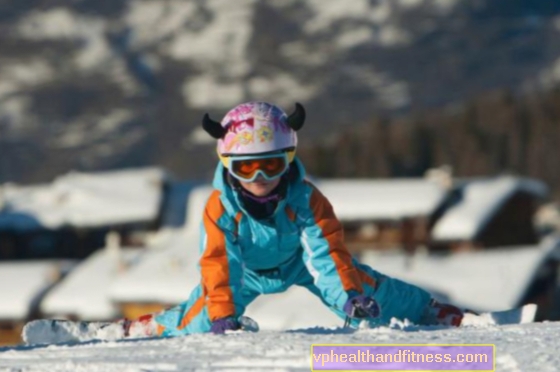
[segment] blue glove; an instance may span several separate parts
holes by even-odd
[[[357,295],[349,298],[343,307],[343,311],[351,318],[377,318],[380,314],[380,310],[379,306],[375,300],[371,297],[364,295]]]
[[[242,327],[241,326],[238,320],[232,317],[224,317],[226,318],[221,318],[214,321],[211,326],[211,332],[215,334],[223,334],[226,332],[224,331],[238,330]]]

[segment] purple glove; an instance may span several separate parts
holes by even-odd
[[[380,309],[378,305],[374,299],[368,296],[362,295],[355,295],[357,296],[350,297],[344,305],[343,310],[349,317],[354,318],[377,318],[380,314]]]
[[[223,334],[226,332],[224,331],[233,330],[239,330],[241,327],[237,319],[236,319],[232,317],[227,317],[225,318],[221,318],[214,321],[211,326],[211,332],[215,334]]]

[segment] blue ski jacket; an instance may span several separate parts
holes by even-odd
[[[292,259],[294,255],[300,255],[324,301],[341,310],[350,295],[363,292],[362,283],[375,288],[375,279],[358,269],[343,242],[343,230],[329,202],[314,185],[305,179],[305,169],[296,157],[292,166],[297,167],[297,176],[289,182],[286,196],[280,201],[274,214],[268,220],[255,220],[243,209],[237,193],[224,179],[224,166],[219,162],[213,182],[214,190],[207,202],[201,227],[200,259],[201,285],[211,322],[222,317],[242,315],[245,309],[242,293],[244,270],[258,271],[276,268]]]

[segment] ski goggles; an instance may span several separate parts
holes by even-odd
[[[228,169],[231,175],[240,180],[246,182],[254,182],[260,174],[265,180],[269,181],[273,180],[283,175],[289,167],[288,152],[282,152],[268,155],[250,156],[242,156],[228,157]]]

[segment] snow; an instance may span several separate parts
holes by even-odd
[[[375,3],[365,0],[358,0],[350,2],[327,2],[319,0],[310,0],[306,3],[311,9],[313,16],[304,24],[304,30],[311,35],[321,33],[336,27],[339,23],[350,20],[354,21],[354,29],[343,31],[337,39],[335,45],[344,50],[353,46],[368,42],[385,46],[395,46],[407,44],[412,40],[412,36],[404,28],[400,28],[394,23],[392,18],[395,8],[390,1],[379,1]],[[415,3],[405,2],[402,6],[409,8],[419,5]],[[361,27],[365,22],[369,26],[366,28]]]
[[[320,327],[338,327],[342,326],[344,321],[332,313],[318,298],[302,287],[293,286],[283,293],[262,295],[248,306],[245,315],[257,321],[261,329],[266,330],[283,330],[305,328],[313,326]]]
[[[170,233],[166,238],[162,238],[160,243],[151,247],[143,254],[138,263],[112,283],[110,289],[109,295],[112,300],[119,303],[137,302],[142,303],[150,303],[155,302],[167,304],[179,303],[187,299],[190,292],[199,282],[197,270],[198,258],[198,239],[186,239],[181,233]]]
[[[147,45],[161,41],[164,37],[169,36],[178,31],[191,20],[195,19],[196,15],[197,5],[195,2],[186,2],[181,0],[169,1],[150,0],[146,1],[133,1],[129,3],[129,9],[125,17],[126,24],[136,31],[132,36],[132,44],[136,47],[144,47]]]
[[[99,119],[94,125],[86,130],[83,125],[79,125],[73,126],[60,135],[60,137],[55,140],[55,145],[60,148],[68,148],[81,146],[97,141],[101,141],[112,133],[116,133],[120,129],[132,119],[133,115],[129,110],[123,109],[115,109]]]
[[[486,224],[496,211],[517,191],[524,191],[540,197],[545,197],[547,193],[547,189],[540,181],[504,176],[491,179],[479,180],[466,183],[462,189],[462,196],[461,201],[447,210],[444,216],[438,220],[433,229],[432,234],[432,238],[437,241],[456,240],[472,240]]]
[[[412,36],[405,30],[396,26],[396,25],[389,24],[381,28],[379,33],[378,40],[379,44],[383,46],[387,46],[404,45],[409,44],[412,40]],[[399,84],[407,84],[402,82]]]
[[[246,0],[233,2],[226,0],[211,0],[204,2],[205,10],[213,15],[210,19],[206,20],[203,28],[192,30],[185,28],[174,34],[165,52],[171,57],[180,60],[189,61],[207,71],[208,69],[228,78],[243,78],[250,68],[251,61],[247,53],[248,44],[252,34],[252,21],[255,0]],[[191,17],[190,22],[194,22],[195,17]],[[196,15],[200,17],[206,18],[201,15]]]
[[[186,199],[194,186],[193,183],[174,183],[171,187],[171,193],[169,202],[162,217],[164,226],[169,226],[159,231],[149,238],[150,251],[120,247],[117,236],[109,235],[105,249],[96,252],[82,262],[58,285],[47,295],[41,305],[41,310],[49,316],[76,316],[80,319],[87,320],[99,320],[112,319],[120,314],[111,295],[115,283],[131,280],[132,286],[125,288],[124,294],[134,296],[135,287],[139,290],[149,290],[162,295],[161,300],[167,303],[166,291],[173,290],[177,291],[177,288],[157,279],[157,273],[153,277],[144,277],[145,272],[141,272],[139,277],[135,277],[133,273],[138,271],[136,264],[143,256],[143,261],[148,267],[157,266],[158,259],[153,259],[161,254],[162,247],[177,246],[181,250],[185,243],[184,237],[180,230],[175,228],[179,223],[183,224],[190,219],[196,221],[200,218],[204,203],[210,191],[208,187],[203,187],[201,200],[197,202],[196,191],[194,199],[188,205],[196,211],[179,211],[175,204],[186,205]],[[165,263],[170,262],[170,267],[164,266],[163,270],[166,276],[175,269],[183,266],[173,262],[174,258],[167,252]],[[183,287],[186,285],[181,273],[179,273],[178,283]]]
[[[310,0],[308,3],[312,10],[314,15],[305,25],[305,30],[309,33],[315,33],[319,31],[328,29],[334,22],[343,18],[361,18],[370,11],[369,0],[357,0],[350,2],[337,2],[335,1],[327,2],[319,0]]]
[[[242,85],[237,82],[225,83],[217,81],[218,77],[211,74],[195,76],[190,79],[185,81],[183,88],[183,95],[190,106],[195,108],[214,107],[230,108],[243,101],[244,93],[244,89]]]
[[[104,226],[115,224],[145,222],[154,220],[158,213],[162,195],[162,184],[166,176],[163,170],[156,168],[144,168],[110,172],[88,173],[69,173],[54,180],[52,184],[28,186],[7,185],[2,188],[4,208],[0,214],[0,229],[35,229],[41,227],[54,229],[69,225],[79,227]]]
[[[51,39],[66,38],[71,39],[76,37],[76,31],[83,27],[83,23],[70,10],[60,7],[44,11],[35,11],[24,17],[20,22],[19,27],[19,31],[21,35],[27,38],[40,40]]]
[[[552,238],[545,240],[540,246],[529,246],[512,249],[507,247],[475,252],[464,252],[442,257],[427,256],[420,254],[414,257],[408,267],[406,255],[382,254],[374,252],[366,252],[359,258],[362,262],[387,275],[398,278],[428,290],[437,297],[455,304],[480,311],[504,310],[521,305],[522,298],[531,282],[546,259],[558,254],[559,250],[558,240]]]
[[[110,297],[117,302],[158,302],[171,304],[181,302],[187,299],[190,292],[199,282],[197,268],[199,252],[199,228],[205,204],[213,188],[207,185],[194,188],[189,195],[186,214],[186,223],[181,229],[168,229],[159,234],[137,263],[111,284]]]
[[[251,95],[265,101],[272,101],[281,106],[292,109],[295,101],[309,101],[318,92],[318,85],[304,82],[292,75],[284,72],[278,72],[273,76],[267,77],[259,76],[249,79],[248,88]]]
[[[436,327],[418,327],[395,321],[391,326],[368,330],[351,331],[341,329],[342,320],[337,318],[315,297],[302,288],[294,287],[284,293],[259,297],[249,306],[246,315],[258,321],[262,330],[258,334],[237,332],[223,336],[197,335],[171,339],[163,339],[93,342],[55,346],[19,346],[0,349],[0,370],[45,372],[68,371],[134,371],[241,370],[309,370],[309,350],[311,344],[340,343],[346,344],[397,343],[414,344],[477,343],[496,344],[496,371],[555,371],[560,360],[557,338],[560,322],[505,326],[476,326],[459,329],[444,329]],[[99,318],[110,315],[112,301],[157,301],[174,303],[185,300],[198,281],[196,265],[198,254],[198,231],[202,210],[212,188],[206,184],[180,194],[189,199],[184,201],[185,225],[161,230],[153,237],[149,248],[137,258],[134,253],[117,250],[110,240],[107,249],[98,252],[73,270],[69,276],[46,297],[42,310],[55,314],[72,312],[81,317]],[[530,280],[535,276],[539,266],[547,257],[558,254],[557,241],[551,238],[539,246],[463,253],[445,257],[415,256],[407,267],[405,256],[372,253],[363,256],[362,260],[381,272],[421,285],[450,301],[479,310],[499,310],[517,305]],[[436,184],[423,180],[379,181],[325,181],[318,181],[319,188],[329,197],[341,219],[366,218],[400,218],[430,213],[443,197],[443,192]],[[54,262],[0,263],[0,319],[22,319],[36,295],[50,284],[49,275],[58,264]],[[96,182],[81,183],[83,174],[64,183],[73,189],[79,185],[98,190]],[[131,264],[127,272],[119,273],[119,256]],[[31,193],[38,200],[51,200],[52,195]],[[129,179],[121,185],[132,187]],[[393,207],[384,203],[390,200],[395,203]],[[18,285],[14,287],[14,277],[18,277]]]
[[[408,217],[427,216],[434,211],[445,196],[445,190],[433,182],[421,179],[364,180],[348,180],[339,179],[335,180],[321,180],[316,184],[320,190],[330,201],[338,218],[345,221],[358,220],[397,220]]]
[[[99,68],[99,66],[108,61],[112,56],[112,51],[110,46],[104,36],[104,31],[102,23],[95,26],[97,26],[87,39],[87,42],[84,43],[85,47],[80,50],[75,56],[74,60],[78,68],[87,71],[87,70],[94,71]]]
[[[22,37],[32,40],[55,40],[60,39],[81,40],[83,44],[74,57],[74,61],[77,67],[84,70],[93,70],[99,67],[102,62],[109,60],[112,56],[111,50],[105,38],[106,25],[104,21],[98,18],[77,15],[68,9],[63,7],[59,7],[43,11],[33,11],[21,19],[18,25],[17,30]]]
[[[108,295],[108,290],[111,282],[123,272],[127,264],[131,263],[141,251],[135,250],[121,250],[114,246],[111,248],[99,250],[75,267],[67,277],[51,291],[47,295],[41,303],[41,310],[47,317],[63,317],[74,316],[83,320],[108,320],[113,319],[119,315],[118,309],[111,301]]]
[[[328,62],[329,58],[328,54],[325,53],[320,50],[316,50],[310,49],[308,45],[304,41],[298,40],[297,41],[287,42],[282,44],[279,49],[279,53],[285,58],[297,60],[301,64],[305,66],[320,66]],[[263,77],[256,77],[257,80]]]
[[[336,46],[340,49],[349,49],[357,45],[370,41],[373,37],[373,30],[369,27],[361,27],[349,31],[343,32],[335,38],[335,42]]]
[[[315,344],[476,344],[494,344],[496,348],[496,371],[503,372],[538,371],[557,371],[560,360],[557,337],[560,332],[560,322],[503,326],[474,327],[459,329],[446,329],[396,326],[362,330],[352,332],[339,329],[316,328],[281,332],[273,331],[262,331],[258,333],[234,333],[221,336],[207,334],[167,339],[160,339],[82,343],[77,345],[47,346],[24,346],[5,348],[0,353],[0,369],[10,371],[57,372],[62,371],[114,372],[220,370],[253,371],[310,371],[310,345]]]
[[[1,72],[2,80],[24,89],[39,86],[46,83],[54,77],[55,73],[53,67],[43,60],[39,59],[34,59],[26,63],[14,64],[2,66]]]
[[[51,285],[57,281],[60,274],[65,271],[72,265],[72,261],[41,260],[43,261],[27,261],[23,262],[15,261],[6,261],[0,262],[0,291],[1,295],[0,308],[0,320],[22,320],[26,319],[30,312],[36,301]]]

